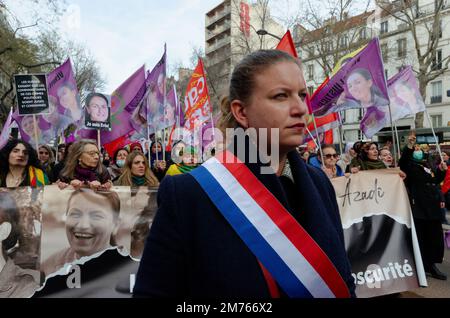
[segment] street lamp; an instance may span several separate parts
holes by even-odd
[[[269,35],[279,40],[280,40],[282,39],[278,36],[268,32],[267,30],[261,29],[255,32],[260,36]]]

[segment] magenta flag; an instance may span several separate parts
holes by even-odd
[[[172,89],[167,93],[166,102],[166,104],[164,108],[164,121],[162,127],[161,125],[161,129],[164,129],[172,126],[176,124],[176,119],[177,111],[179,107],[178,99],[175,85],[173,85]]]
[[[378,38],[374,38],[367,46],[352,58],[348,60],[320,91],[311,98],[311,107],[314,114],[318,116],[322,116],[334,112],[342,111],[348,109],[357,108],[384,107],[383,112],[388,108],[389,100]]]
[[[82,122],[83,116],[83,111],[81,106],[79,94],[73,70],[70,58],[69,58],[60,66],[55,69],[47,75],[48,94],[50,110],[48,115],[40,115],[39,117],[48,123],[48,133],[55,137],[60,135],[70,124],[74,123],[78,126]],[[40,123],[40,126],[44,125],[46,123]]]
[[[13,118],[12,117],[13,113],[12,108],[11,108],[8,116],[6,121],[5,122],[0,135],[0,149],[1,149],[5,146],[8,141],[10,133]]]

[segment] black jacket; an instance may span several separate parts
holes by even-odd
[[[134,290],[134,296],[173,297],[235,297],[252,298],[270,297],[269,291],[258,261],[218,210],[191,174],[184,174],[179,176],[167,177],[161,183],[158,194],[158,210],[148,237],[138,273]],[[259,174],[259,164],[246,164],[258,178],[292,214],[321,247],[332,261],[354,296],[354,283],[344,245],[343,232],[333,187],[324,173],[316,168],[306,165],[295,151],[288,156],[297,189],[297,201],[292,205],[288,203],[287,194],[279,178],[274,174]],[[302,209],[294,208],[300,205]]]

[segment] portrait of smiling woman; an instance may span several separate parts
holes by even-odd
[[[69,247],[52,255],[41,265],[41,269],[47,276],[63,267],[65,263],[70,263],[82,257],[89,256],[98,253],[116,245],[115,236],[118,228],[120,209],[120,200],[118,194],[114,192],[96,192],[89,189],[81,189],[72,193],[69,198],[65,215],[65,228],[67,240]]]
[[[86,101],[86,112],[85,114],[86,118],[86,122],[107,122],[109,118],[109,102],[108,98],[104,95],[99,93],[92,93],[87,96]]]

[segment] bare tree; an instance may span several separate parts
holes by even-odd
[[[376,0],[377,6],[382,9],[383,14],[391,16],[405,25],[410,32],[412,36],[415,55],[419,67],[414,69],[417,75],[421,95],[425,99],[427,85],[449,69],[450,56],[439,56],[439,48],[442,43],[442,12],[445,2],[444,0],[436,0],[428,5],[420,6],[418,0],[403,0],[392,3],[386,0]],[[423,127],[424,116],[423,112],[416,114],[415,125],[418,128]]]
[[[362,4],[361,1],[347,0],[328,0],[325,4],[319,5],[315,2],[308,0],[303,19],[300,19],[298,28],[294,34],[295,40],[299,42],[301,49],[308,54],[302,58],[304,62],[310,59],[316,60],[322,69],[325,77],[330,75],[335,65],[341,57],[355,50],[368,42],[372,30],[368,29],[366,25],[366,20],[373,13],[368,11],[370,0],[368,0]],[[354,12],[358,10],[364,13],[349,18],[349,12]]]

